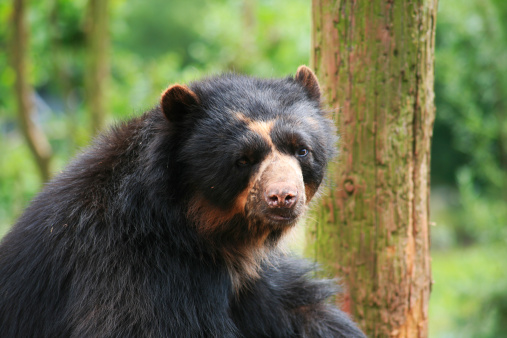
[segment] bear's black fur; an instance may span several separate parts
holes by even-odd
[[[80,155],[37,196],[2,242],[0,248],[0,337],[360,337],[364,336],[346,315],[328,303],[328,299],[336,290],[331,281],[309,279],[310,268],[304,263],[288,257],[277,248],[278,241],[298,220],[321,183],[328,160],[333,156],[335,139],[332,125],[320,107],[320,90],[316,78],[308,68],[301,66],[295,76],[282,79],[259,79],[236,75],[224,75],[193,83],[188,87],[176,84],[163,93],[160,105],[141,116],[118,126],[96,139],[93,145]]]

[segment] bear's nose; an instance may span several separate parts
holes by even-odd
[[[269,185],[265,191],[264,196],[265,200],[270,208],[292,208],[296,203],[298,199],[297,188],[293,185],[285,183],[274,183]]]

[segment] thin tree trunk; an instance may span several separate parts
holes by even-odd
[[[48,181],[50,177],[50,162],[52,154],[51,146],[42,131],[37,127],[33,121],[33,90],[29,83],[27,75],[27,56],[28,34],[25,11],[26,8],[24,0],[14,0],[13,22],[12,53],[12,62],[14,70],[16,74],[15,89],[17,99],[18,113],[22,130],[32,153],[36,161],[43,181]]]
[[[344,0],[313,0],[312,62],[332,110],[341,138],[339,146],[341,154],[335,167],[331,169],[330,177],[333,188],[309,223],[307,254],[312,255],[342,281],[346,290],[343,303],[369,337],[427,337],[428,302],[431,285],[429,242],[429,178],[430,144],[435,111],[433,100],[434,40],[437,0],[366,1]]]
[[[104,127],[106,112],[106,106],[105,102],[107,90],[107,82],[109,75],[109,60],[108,55],[109,49],[108,4],[109,0],[89,0],[88,7],[88,14],[86,27],[88,42],[87,59],[88,57],[87,75],[85,85],[86,85],[87,101],[91,115],[93,134],[99,131]]]

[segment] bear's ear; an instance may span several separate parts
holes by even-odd
[[[301,65],[297,70],[296,74],[294,78],[295,80],[305,87],[311,99],[319,101],[321,96],[320,87],[317,78],[311,69],[304,65]]]
[[[163,112],[169,121],[176,122],[181,121],[188,112],[190,107],[199,105],[199,99],[195,93],[186,86],[177,84],[171,86],[165,90],[161,97],[161,107]]]

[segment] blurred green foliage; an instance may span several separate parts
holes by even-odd
[[[441,2],[439,7],[436,46],[436,70],[435,83],[437,118],[435,125],[432,154],[432,183],[458,189],[454,197],[448,194],[446,211],[452,213],[446,224],[459,244],[488,243],[492,241],[507,242],[507,25],[507,5],[506,1],[490,0],[486,1],[472,0],[447,0]],[[446,246],[436,236],[434,244]]]
[[[430,306],[430,331],[432,337],[496,337],[506,335],[507,309],[506,257],[507,225],[507,2],[503,0],[440,0],[437,23],[436,66],[435,86],[437,111],[432,152],[432,219],[437,224],[432,229],[434,286]],[[161,91],[171,83],[191,81],[205,75],[229,70],[269,77],[294,73],[299,65],[309,63],[311,2],[307,0],[201,0],[173,1],[111,0],[111,77],[107,94],[109,123],[138,114],[157,103]],[[29,76],[37,94],[36,121],[50,139],[54,152],[53,171],[57,172],[77,152],[90,141],[90,125],[83,93],[86,48],[84,19],[87,8],[87,0],[30,0],[28,14],[30,30]],[[35,164],[17,126],[13,88],[15,76],[8,59],[10,29],[11,1],[0,1],[0,237],[6,232],[41,186]]]
[[[432,255],[434,284],[430,304],[430,337],[507,337],[507,254],[506,250],[507,238],[507,3],[503,0],[446,0],[439,2],[439,10],[437,19],[435,92],[437,112],[432,149],[432,218],[437,224],[432,229]]]
[[[507,303],[507,272],[504,259],[507,255],[507,246],[496,244],[485,246],[458,247],[452,250],[436,251],[432,253],[432,273],[435,281],[432,290],[429,312],[430,317],[429,328],[429,337],[458,337],[462,338],[475,337],[506,337],[505,307]]]

